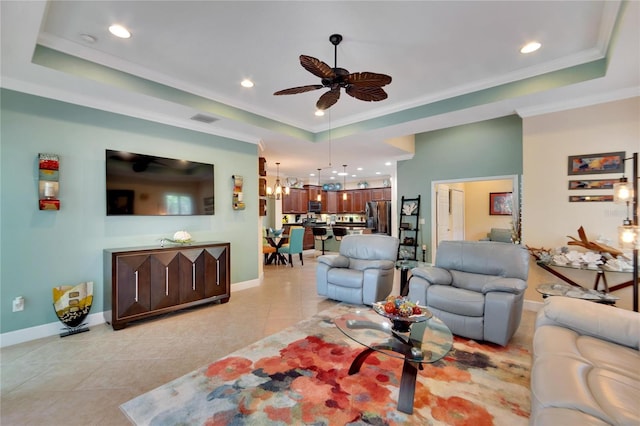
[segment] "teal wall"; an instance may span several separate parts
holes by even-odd
[[[190,232],[196,241],[229,241],[231,245],[231,283],[258,279],[258,206],[250,200],[258,200],[257,145],[165,125],[6,90],[1,90],[0,98],[0,329],[2,333],[58,321],[52,306],[52,287],[86,281],[94,281],[94,304],[90,313],[101,313],[103,281],[102,250],[106,248],[127,247],[158,244],[160,238],[172,236],[175,231],[184,229]],[[122,217],[105,215],[105,149],[115,149],[213,163],[215,167],[215,215],[184,217]],[[38,153],[54,153],[60,155],[60,211],[38,211]],[[232,175],[243,175],[246,210],[236,212],[232,208]],[[25,311],[12,313],[12,300],[17,296],[25,296]]]
[[[522,175],[523,166],[522,153],[522,120],[517,116],[506,117],[415,135],[415,154],[413,159],[399,162],[397,174],[398,200],[403,196],[411,198],[421,195],[420,217],[425,218],[425,225],[421,225],[419,243],[430,245],[431,239],[431,191],[432,181],[449,180],[506,175]],[[432,249],[428,249],[429,257]]]

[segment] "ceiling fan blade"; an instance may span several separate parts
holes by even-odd
[[[333,105],[339,100],[340,94],[340,87],[336,86],[329,91],[323,94],[316,103],[316,107],[321,110],[325,110],[329,108]]]
[[[335,74],[332,68],[324,62],[312,57],[304,55],[300,55],[300,63],[305,69],[313,74],[318,77],[323,78],[331,79],[335,77]]]
[[[367,101],[382,101],[388,97],[387,93],[380,87],[360,87],[355,85],[351,85],[346,88],[346,93],[351,96],[360,100]]]
[[[323,85],[318,84],[316,85],[309,85],[291,88],[278,91],[273,94],[275,95],[282,95],[297,94],[315,90],[320,89],[324,87]]]
[[[375,86],[379,87],[384,86],[391,83],[392,79],[390,76],[382,74],[368,72],[350,73],[346,78],[346,82],[353,85],[358,86]]]

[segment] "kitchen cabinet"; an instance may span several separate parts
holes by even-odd
[[[364,213],[365,211],[364,190],[354,190],[352,192],[351,213]]]
[[[298,188],[290,188],[290,194],[282,196],[282,205],[283,213],[288,214],[302,214],[307,212],[308,199],[308,195],[307,190]]]
[[[326,200],[326,203],[322,205],[326,208],[322,211],[329,214],[334,214],[338,212],[338,192],[334,191],[324,191],[323,195]]]
[[[129,322],[163,314],[185,308],[216,301],[227,303],[230,298],[230,244],[222,242],[175,247],[156,247],[125,249],[104,249],[104,318],[116,330],[124,328]]]
[[[353,197],[351,193],[352,191],[344,190],[338,192],[338,213],[352,213],[352,201]],[[344,194],[346,194],[346,198],[345,200]]]
[[[373,188],[369,190],[370,194],[370,200],[372,201],[387,200],[391,200],[391,189],[390,187],[387,187],[383,188]]]
[[[310,186],[306,186],[306,188],[308,192],[308,200],[311,201],[311,200],[316,201],[318,195],[322,195],[322,191],[321,187],[309,185]],[[324,196],[322,200],[324,206],[325,201]]]

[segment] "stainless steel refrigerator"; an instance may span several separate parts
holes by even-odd
[[[372,229],[372,233],[377,233],[391,235],[391,201],[368,201],[365,209],[366,215],[367,227]]]

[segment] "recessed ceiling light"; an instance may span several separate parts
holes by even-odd
[[[127,39],[131,37],[131,33],[123,26],[118,24],[114,24],[109,27],[109,31],[115,36],[121,38]]]
[[[355,177],[354,178],[358,176],[356,174],[352,174],[351,177]]]
[[[330,176],[330,180],[334,180],[335,178],[335,176]]]
[[[324,110],[319,109],[315,111],[315,115],[318,116],[323,116],[325,115]]]
[[[524,45],[520,50],[521,53],[525,54],[534,52],[540,48],[541,47],[541,43],[534,41],[533,41]]]
[[[250,88],[254,86],[254,84],[251,80],[247,79],[243,79],[245,80],[242,80],[241,85],[242,86],[246,88]]]
[[[385,166],[390,166],[393,164],[391,162],[387,162],[386,161]]]
[[[310,173],[309,176],[314,177],[315,175],[315,173]]]
[[[377,175],[380,175],[382,173],[378,171],[374,173]]]
[[[357,169],[358,171],[362,171],[364,169],[362,167],[358,167]]]

